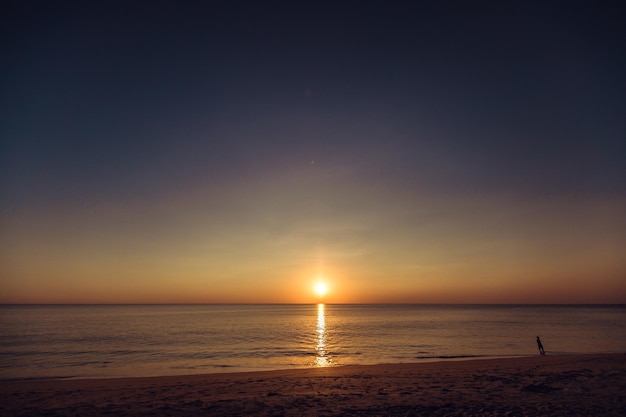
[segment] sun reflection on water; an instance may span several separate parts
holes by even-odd
[[[333,365],[331,359],[328,355],[327,346],[327,336],[325,318],[325,305],[320,303],[318,306],[318,310],[316,332],[316,349],[315,365],[318,367],[325,367]]]

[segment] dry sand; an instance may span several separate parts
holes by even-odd
[[[246,373],[89,380],[7,381],[0,383],[0,416],[229,416],[459,416],[626,416],[626,354],[601,355],[551,356],[426,363],[354,366]]]

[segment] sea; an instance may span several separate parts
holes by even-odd
[[[548,355],[565,354],[626,352],[626,305],[317,305],[0,305],[0,380],[79,378],[102,378],[253,371],[366,364],[397,363],[538,355],[536,337],[540,336]]]

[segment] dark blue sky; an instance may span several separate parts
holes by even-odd
[[[266,199],[295,198],[314,204],[320,214],[345,210],[346,190],[355,189],[356,200],[374,204],[389,193],[421,199],[459,198],[464,201],[504,199],[508,202],[609,202],[612,219],[624,213],[626,193],[626,96],[625,29],[616,5],[586,2],[454,2],[411,6],[402,4],[249,4],[242,2],[105,2],[14,2],[3,14],[2,108],[0,170],[3,223],[20,237],[15,217],[45,217],[42,212],[74,213],[98,207],[105,211],[159,206],[160,202],[180,200],[186,214],[189,196],[205,193],[209,207],[223,189],[259,201],[261,191],[246,188],[257,181],[282,189]],[[312,174],[299,186],[275,186],[277,178],[295,178]],[[622,222],[614,225],[621,240]],[[309,190],[308,198],[293,190]],[[397,203],[406,209],[415,201]],[[463,214],[449,213],[450,218],[461,219]],[[316,173],[301,174],[314,166]]]

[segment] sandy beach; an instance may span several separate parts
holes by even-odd
[[[129,416],[133,415],[156,416],[440,416],[526,416],[626,416],[626,354],[601,355],[573,355],[399,364],[337,367],[243,373],[88,380],[51,380],[7,381],[0,383],[0,416]]]

